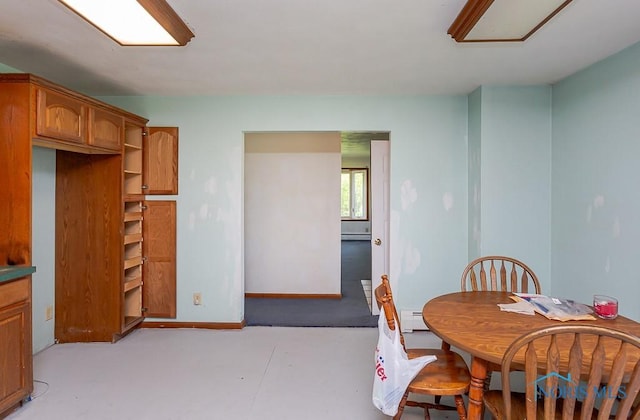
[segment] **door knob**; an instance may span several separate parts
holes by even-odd
[[[377,238],[376,238],[374,242],[375,245],[380,246],[382,242],[381,239]]]

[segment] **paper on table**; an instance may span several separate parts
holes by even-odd
[[[533,306],[530,302],[524,301],[519,301],[515,303],[505,304],[498,304],[501,310],[502,311],[511,312],[528,315],[535,315],[535,311]]]
[[[517,302],[526,301],[533,305],[535,311],[549,319],[561,321],[576,320],[591,320],[595,319],[590,308],[586,305],[567,299],[563,299],[537,294],[517,293],[510,297]]]

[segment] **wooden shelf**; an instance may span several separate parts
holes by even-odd
[[[135,288],[138,287],[142,286],[142,278],[140,277],[136,277],[132,279],[125,279],[124,288],[124,293],[126,293]]]
[[[124,270],[140,265],[142,265],[142,256],[136,256],[138,257],[131,258],[124,261]]]
[[[142,233],[136,233],[132,234],[128,234],[124,236],[124,241],[122,242],[126,245],[134,243],[141,242],[142,240]]]
[[[124,214],[124,222],[142,221],[143,217],[143,215],[141,211],[139,212],[128,212]]]

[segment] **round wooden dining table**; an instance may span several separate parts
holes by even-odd
[[[595,325],[607,327],[640,336],[640,323],[621,316],[611,320],[604,320],[596,317],[592,320],[568,321],[562,322],[549,319],[537,313],[533,316],[500,310],[499,303],[513,303],[510,292],[480,291],[453,293],[437,297],[427,302],[423,308],[423,320],[430,330],[447,343],[471,355],[471,382],[469,396],[468,419],[481,419],[483,411],[483,399],[484,383],[487,376],[488,368],[491,364],[499,366],[508,347],[518,337],[535,330],[560,324]]]

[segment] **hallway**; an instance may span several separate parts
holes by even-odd
[[[341,287],[342,299],[311,299],[277,298],[245,298],[245,319],[248,326],[286,326],[309,327],[377,327],[377,316],[372,316],[362,287],[361,280],[371,278],[371,256],[370,241],[342,241],[341,248]]]

